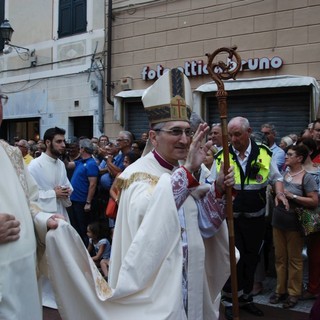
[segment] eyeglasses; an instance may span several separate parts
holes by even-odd
[[[174,128],[170,129],[157,129],[153,131],[160,132],[164,132],[168,133],[173,136],[182,136],[184,132],[187,137],[191,137],[195,134],[194,133],[191,129],[192,128],[181,129],[183,128]]]
[[[120,138],[116,139],[117,142],[128,141],[128,139],[123,138]]]
[[[26,146],[22,145],[16,145],[20,148],[28,148]]]

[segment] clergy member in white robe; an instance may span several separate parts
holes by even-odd
[[[51,275],[58,299],[59,311],[64,320],[79,319],[108,320],[120,319],[147,320],[184,320],[188,319],[215,320],[219,319],[219,304],[220,292],[230,273],[228,242],[223,200],[216,198],[215,185],[199,185],[192,175],[200,166],[211,143],[201,144],[210,127],[202,123],[193,137],[188,120],[192,103],[190,85],[186,77],[178,70],[174,69],[162,76],[147,92],[143,99],[145,108],[152,106],[149,117],[152,127],[149,134],[154,150],[128,167],[118,178],[121,192],[112,246],[109,275],[109,283],[105,282],[90,259],[74,230],[67,223],[62,223],[56,232],[50,232],[47,237],[47,248],[52,269]],[[222,172],[218,183],[220,194],[223,190],[224,181],[228,185],[234,184],[233,171],[224,178]],[[61,275],[56,270],[58,265],[68,266]],[[184,166],[179,167],[178,160],[186,160]],[[62,245],[67,242],[74,243],[73,247]],[[52,252],[56,253],[56,259],[52,257]],[[149,96],[151,103],[147,102]]]
[[[37,280],[37,268],[36,264],[37,256],[43,254],[44,245],[47,228],[55,228],[58,224],[56,220],[57,215],[52,215],[41,211],[34,202],[38,196],[38,189],[33,179],[30,175],[24,164],[21,153],[18,148],[10,146],[5,142],[0,139],[0,244],[0,319],[11,320],[23,319],[26,320],[42,320],[42,309]],[[0,126],[2,121],[2,103],[0,98]]]
[[[68,194],[63,198],[57,198],[56,193],[54,189],[55,187],[66,188],[71,189],[67,193],[71,192],[73,189],[67,177],[66,173],[66,169],[64,163],[59,159],[54,159],[49,156],[44,152],[37,158],[35,158],[33,163],[28,166],[29,171],[35,180],[38,186],[39,190],[39,206],[44,209],[48,212],[56,213],[60,213],[64,216],[67,221],[69,221],[68,214],[66,208],[72,205]]]
[[[66,220],[69,221],[69,219],[66,208],[71,206],[70,195],[73,189],[67,176],[65,164],[58,157],[65,153],[65,130],[60,128],[55,127],[47,130],[44,135],[44,142],[46,146],[46,151],[41,154],[38,158],[35,158],[33,163],[28,166],[29,171],[37,183],[39,190],[39,200],[38,202],[40,207],[47,212],[63,214]]]
[[[22,170],[22,175],[18,176],[16,169],[12,164],[12,160],[8,156],[6,149],[10,152],[12,157],[17,159],[21,158],[18,150],[14,153],[9,146],[0,141],[1,177],[0,181],[1,187],[1,191],[0,212],[14,214],[17,220],[21,221],[21,230],[19,240],[0,245],[0,293],[1,297],[0,308],[0,319],[42,319],[40,299],[39,300],[38,291],[35,260],[36,262],[36,239],[34,235],[33,224],[28,201],[31,194],[38,192],[35,183],[32,190],[27,190],[28,184]],[[23,171],[23,165],[21,162],[20,167]],[[25,179],[21,182],[19,178]]]
[[[38,204],[42,210],[52,213],[58,213],[63,215],[65,220],[69,222],[69,218],[66,208],[71,206],[70,195],[73,189],[69,180],[68,179],[65,164],[58,158],[65,153],[65,129],[54,127],[46,130],[44,134],[43,139],[46,149],[39,157],[34,159],[27,168],[37,183],[39,191],[39,195]],[[57,308],[53,291],[50,282],[45,274],[43,274],[40,279],[42,286],[42,303],[44,307]],[[45,258],[41,263],[46,264]]]

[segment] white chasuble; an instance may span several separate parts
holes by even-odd
[[[120,176],[123,183],[116,224],[113,239],[109,275],[109,283],[105,282],[93,263],[80,238],[71,226],[62,221],[56,231],[47,234],[47,251],[52,281],[56,292],[59,311],[64,320],[116,320],[128,319],[137,320],[217,320],[216,304],[222,286],[219,281],[224,283],[228,277],[228,239],[221,241],[216,247],[210,242],[215,242],[215,236],[204,241],[199,230],[197,216],[197,204],[190,195],[183,205],[188,240],[188,317],[183,306],[182,289],[182,261],[181,228],[171,182],[171,171],[160,166],[151,153],[127,168]],[[205,251],[207,247],[211,250],[220,250],[222,254],[212,252],[207,255]],[[226,234],[220,230],[216,233],[225,238]],[[214,289],[212,285],[221,285]]]

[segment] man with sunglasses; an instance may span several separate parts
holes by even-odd
[[[269,144],[267,144],[272,152],[272,155],[275,160],[276,163],[280,172],[284,169],[283,168],[285,161],[285,152],[275,143],[276,137],[276,130],[274,125],[268,123],[264,123],[266,124],[261,125],[261,132],[266,136],[268,143]]]
[[[29,152],[30,148],[29,144],[28,144],[27,140],[23,139],[21,139],[17,144],[17,146],[21,152],[25,163],[27,165],[31,164],[30,163],[34,158],[31,156]]]

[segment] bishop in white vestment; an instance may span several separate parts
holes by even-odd
[[[201,144],[209,129],[208,124],[201,124],[193,137],[189,123],[191,100],[191,89],[187,78],[178,70],[174,69],[164,74],[142,97],[145,108],[150,107],[149,118],[152,126],[149,134],[154,150],[128,167],[118,178],[121,194],[112,245],[108,283],[106,283],[95,267],[75,231],[65,223],[61,223],[57,231],[48,233],[47,240],[47,248],[54,288],[57,292],[59,311],[64,320],[113,320],[117,319],[148,320],[218,320],[220,292],[230,273],[228,241],[223,201],[217,198],[215,185],[199,185],[192,175],[201,165],[211,143]],[[217,184],[221,193],[225,182],[229,187],[235,182],[231,171],[225,178],[222,174]],[[57,264],[65,266],[63,274],[57,272]],[[178,160],[185,160],[185,165],[179,168]],[[73,242],[72,248],[63,244]]]

